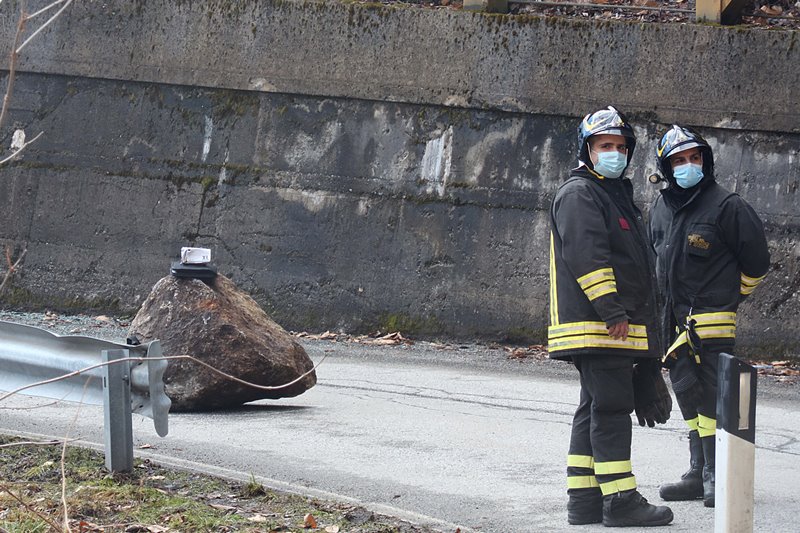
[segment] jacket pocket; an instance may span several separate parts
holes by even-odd
[[[716,233],[714,225],[710,224],[694,224],[689,227],[687,234],[685,246],[688,254],[696,258],[707,258],[713,253],[717,245]]]

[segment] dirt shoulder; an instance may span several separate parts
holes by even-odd
[[[255,482],[237,483],[210,476],[159,466],[147,460],[137,460],[131,473],[109,473],[105,468],[103,454],[57,442],[31,443],[0,435],[0,533],[28,533],[34,531],[59,531],[68,523],[71,531],[145,533],[178,532],[299,532],[318,531],[328,533],[433,533],[434,530],[375,513],[358,506],[321,500],[268,489]]]

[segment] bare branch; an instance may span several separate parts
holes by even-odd
[[[5,444],[0,445],[0,449],[7,448],[17,447],[22,446],[45,446],[62,445],[63,441],[59,440],[53,440],[49,441],[17,441]],[[76,439],[69,439],[72,440],[78,440]]]
[[[190,360],[202,366],[223,377],[244,385],[261,390],[277,390],[291,386],[300,381],[313,372],[327,357],[326,353],[315,366],[309,370],[293,380],[287,383],[275,386],[271,386],[261,385],[246,381],[224,372],[190,355],[181,355],[157,357],[132,357],[99,363],[53,378],[26,385],[6,393],[0,396],[0,402],[20,392],[36,387],[56,382],[82,374],[94,369],[103,367],[112,364],[128,362],[143,362],[165,360]]]
[[[65,462],[68,439],[71,432],[77,420],[80,413],[80,405],[71,422],[63,441],[60,465],[61,467],[61,498],[64,514],[63,519],[64,527],[64,531],[68,533],[72,531],[69,524],[69,508],[66,496],[67,485],[66,466],[66,460]],[[83,394],[81,400],[81,406],[84,405],[82,401],[88,387],[90,380],[87,380],[84,385]]]
[[[73,0],[67,0],[65,4],[49,19],[41,26],[28,37],[16,50],[17,55],[36,35],[37,35],[44,29],[49,25],[71,4]]]
[[[23,1],[20,6],[20,18],[18,23],[13,45],[10,54],[8,80],[6,92],[3,98],[2,110],[0,110],[0,127],[2,127],[7,113],[8,106],[13,90],[18,53],[16,49],[25,27],[26,20],[25,7],[25,2]]]
[[[13,153],[4,159],[0,160],[0,165],[4,164],[9,161],[13,159],[29,145],[34,142],[40,137],[42,136],[44,132],[41,132],[29,141],[27,141]]]
[[[0,283],[0,294],[2,294],[8,282],[13,274],[17,269],[22,261],[27,251],[27,248],[22,251],[20,255],[16,261],[12,266],[10,263],[10,253],[8,247],[6,249],[6,256],[9,262],[9,268],[3,279],[2,283]]]
[[[27,20],[30,20],[37,16],[66,1],[68,0],[57,0],[45,7],[36,12],[33,13],[27,16]]]

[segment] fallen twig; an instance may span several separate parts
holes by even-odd
[[[40,513],[28,505],[25,501],[20,498],[15,494],[4,484],[0,482],[0,491],[6,492],[8,494],[20,504],[28,511],[36,515],[40,518],[46,523],[56,532],[61,532],[61,528],[57,524],[53,522],[46,516]]]

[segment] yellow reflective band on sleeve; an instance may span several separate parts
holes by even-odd
[[[605,282],[585,290],[584,291],[587,297],[591,302],[598,298],[607,294],[616,293],[617,291],[615,282]]]
[[[609,336],[605,322],[572,322],[548,327],[548,348],[551,352],[584,348],[617,348],[636,351],[648,351],[647,329],[645,325],[630,324],[627,340],[613,339]]]
[[[569,476],[567,479],[567,485],[568,489],[578,489],[595,488],[599,487],[599,485],[595,477],[595,476],[590,475],[588,476]]]
[[[635,476],[631,476],[626,478],[599,484],[603,496],[609,495],[624,491],[636,489],[637,487]]]
[[[559,323],[558,312],[558,302],[557,283],[554,244],[554,237],[551,230],[550,237],[550,315],[550,321],[551,325],[556,325]]]
[[[696,417],[689,420],[685,420],[686,423],[690,430],[698,430],[698,417]]]
[[[578,278],[577,281],[589,300],[592,301],[604,295],[617,292],[616,287],[616,283],[613,269],[609,267],[605,267],[594,271]]]
[[[607,267],[596,270],[578,278],[577,280],[582,289],[585,290],[590,287],[601,282],[611,281],[612,282],[616,282],[612,268]]]
[[[707,417],[699,413],[698,418],[698,432],[700,437],[708,437],[714,435],[716,430],[716,420],[713,418]]]
[[[630,473],[632,469],[631,460],[624,460],[622,461],[599,462],[595,463],[595,474],[597,475]]]
[[[747,295],[751,294],[760,283],[765,277],[765,276],[758,277],[756,278],[748,276],[742,272],[740,275],[740,293],[743,295]]]
[[[594,460],[592,456],[580,455],[568,455],[567,460],[567,467],[574,467],[594,469]]]

